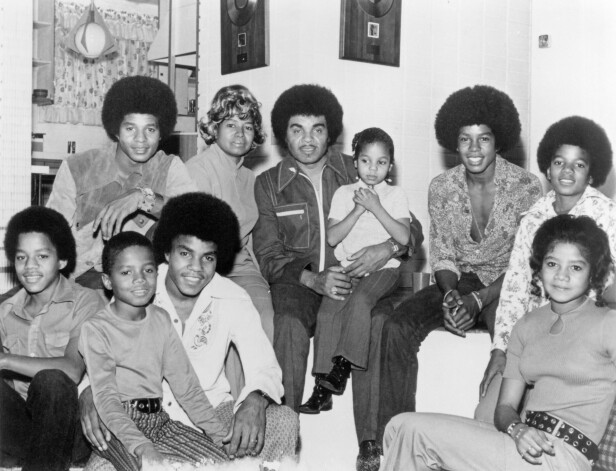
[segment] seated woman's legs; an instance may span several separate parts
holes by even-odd
[[[228,275],[229,278],[247,291],[261,318],[261,324],[269,340],[273,345],[274,333],[274,310],[269,285],[267,282],[257,270],[253,263],[251,267],[242,269],[235,270]]]
[[[466,418],[441,414],[405,413],[394,417],[385,429],[384,440],[385,457],[380,471],[401,470],[436,470],[511,471],[536,471],[540,470],[563,471],[591,471],[590,462],[580,453],[559,439],[553,437],[555,452],[554,457],[543,453],[541,465],[532,464],[524,460],[518,452],[515,443],[507,434],[500,432],[492,425]]]

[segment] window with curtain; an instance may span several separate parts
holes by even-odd
[[[147,53],[158,29],[158,18],[154,16],[110,9],[98,9],[116,42],[117,52],[94,59],[88,59],[66,47],[67,37],[88,6],[60,1],[56,1],[55,20],[54,104],[44,107],[44,121],[56,123],[66,123],[92,125],[101,125],[101,111],[104,97],[107,91],[114,82],[126,76],[143,75],[150,76],[154,75],[154,68],[147,62]]]

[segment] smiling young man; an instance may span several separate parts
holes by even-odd
[[[0,424],[0,466],[21,466],[27,470],[41,470],[60,471],[68,470],[72,463],[86,459],[90,451],[79,427],[79,417],[77,387],[85,370],[85,364],[77,349],[78,340],[83,322],[103,306],[103,299],[93,290],[80,286],[65,278],[75,265],[75,243],[67,223],[61,214],[48,208],[32,206],[14,215],[7,225],[4,247],[20,283],[19,291],[0,305]]]
[[[383,353],[381,367],[381,391],[379,411],[379,430],[381,434],[388,421],[398,413],[414,411],[418,365],[417,354],[420,344],[431,331],[442,326],[454,334],[464,336],[466,331],[481,320],[493,336],[495,313],[503,277],[506,270],[521,215],[541,196],[541,186],[538,178],[498,156],[517,145],[520,133],[520,121],[514,104],[506,94],[491,87],[478,85],[460,90],[449,96],[436,116],[435,127],[438,142],[448,150],[458,154],[461,164],[436,177],[430,184],[428,201],[431,220],[430,231],[430,261],[436,284],[420,291],[401,304],[385,323],[383,330]]]
[[[119,79],[109,90],[105,98],[102,111],[103,125],[113,145],[102,149],[94,149],[67,157],[58,171],[47,206],[62,213],[71,226],[77,245],[77,264],[73,275],[78,283],[93,288],[103,288],[100,277],[101,267],[101,257],[104,241],[120,231],[131,230],[144,234],[154,225],[167,198],[196,189],[180,158],[157,151],[160,142],[172,132],[176,122],[177,108],[174,95],[167,85],[157,79],[140,76]]]
[[[266,470],[268,464],[295,455],[298,432],[298,416],[287,407],[279,406],[282,391],[281,372],[272,347],[262,328],[259,316],[247,292],[221,274],[228,273],[232,266],[239,243],[239,227],[237,219],[228,205],[219,199],[204,193],[187,193],[171,199],[163,210],[155,233],[154,244],[157,258],[162,262],[159,266],[156,292],[153,304],[166,310],[196,372],[201,386],[228,432],[223,442],[229,457],[257,456],[264,462]],[[87,439],[97,447],[106,448],[106,435],[91,404],[91,395],[82,394],[82,423]],[[229,381],[225,375],[224,364],[231,342],[236,346],[244,369],[246,383],[235,402],[231,396]],[[190,420],[175,398],[169,386],[164,382],[162,406],[172,419],[191,425]]]
[[[326,228],[333,194],[341,186],[355,182],[357,174],[352,158],[337,151],[334,146],[342,131],[343,109],[331,90],[317,85],[296,85],[282,93],[274,105],[271,116],[273,133],[287,155],[280,163],[257,177],[255,187],[255,196],[259,212],[259,218],[253,232],[254,248],[262,273],[270,285],[274,310],[274,348],[283,372],[284,403],[299,412],[302,400],[310,341],[315,332],[318,311],[325,296],[342,301],[350,291],[355,278],[360,278],[376,271],[395,255],[403,254],[407,250],[391,240],[364,248],[350,257],[354,262],[343,270],[334,256],[334,247],[327,245]],[[378,459],[378,448],[375,443],[378,396],[380,333],[384,315],[390,312],[390,303],[386,302],[372,310],[372,339],[367,370],[354,372],[353,387],[356,432],[360,444],[359,467],[367,459]],[[311,409],[321,411],[331,409],[331,394],[316,382]],[[422,244],[421,227],[412,216],[410,247]]]

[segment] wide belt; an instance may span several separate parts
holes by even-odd
[[[532,427],[562,439],[568,444],[576,449],[580,452],[590,461],[591,465],[595,463],[599,455],[597,444],[576,428],[560,419],[545,412],[526,411],[526,424]]]
[[[145,398],[143,399],[136,399],[125,401],[128,406],[140,412],[149,414],[159,412],[162,410],[162,398]]]

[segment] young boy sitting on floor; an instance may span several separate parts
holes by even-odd
[[[114,298],[105,308],[90,318],[84,325],[78,347],[86,362],[96,408],[102,420],[113,435],[106,450],[99,449],[95,451],[108,460],[119,470],[146,470],[156,466],[169,465],[168,461],[194,464],[220,462],[228,459],[221,446],[226,433],[225,427],[217,417],[199,382],[181,342],[173,327],[168,312],[149,303],[156,292],[157,267],[151,243],[146,237],[136,232],[128,231],[112,236],[102,253],[103,273],[102,278],[105,288],[113,291]],[[177,400],[193,422],[207,434],[170,419],[166,412],[162,410],[162,381],[165,377]]]
[[[86,460],[90,452],[79,425],[79,412],[77,386],[85,370],[85,365],[77,349],[79,335],[83,321],[103,307],[104,301],[95,291],[79,286],[65,278],[75,266],[75,242],[68,224],[61,214],[51,209],[36,206],[28,208],[14,215],[9,222],[4,241],[7,258],[14,267],[21,289],[0,305],[0,339],[3,347],[0,357],[0,466],[21,466],[28,470],[68,470],[72,462]]]

